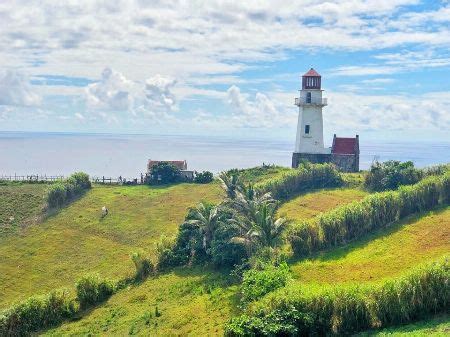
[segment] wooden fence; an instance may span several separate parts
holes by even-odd
[[[55,176],[41,175],[36,174],[28,175],[19,175],[16,174],[12,175],[0,175],[0,181],[21,182],[28,182],[32,183],[39,182],[56,182],[64,180],[66,177],[62,175]],[[116,178],[103,176],[92,176],[89,180],[93,183],[103,184],[107,184],[111,185],[116,184],[132,185],[145,183],[139,178],[124,178],[120,177]]]

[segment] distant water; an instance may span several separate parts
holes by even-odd
[[[293,141],[245,140],[220,137],[188,136],[82,134],[37,133],[19,132],[0,132],[0,174],[15,174],[22,175],[33,174],[66,175],[76,171],[84,171],[94,176],[107,176],[116,177],[121,176],[129,178],[138,177],[141,172],[145,172],[147,159],[162,160],[187,160],[189,169],[201,171],[208,170],[215,172],[237,167],[242,168],[257,166],[263,163],[290,166],[293,147]],[[434,142],[371,142],[362,140],[360,164],[361,168],[368,168],[375,157],[382,161],[392,159],[404,161],[411,160],[419,167],[440,163],[450,162],[450,143]]]

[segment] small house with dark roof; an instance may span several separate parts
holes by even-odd
[[[321,88],[321,75],[312,68],[302,76],[302,86],[299,97],[295,98],[295,105],[299,106],[299,111],[295,149],[292,158],[292,167],[298,167],[299,163],[304,160],[314,163],[333,163],[341,170],[347,172],[355,172],[359,171],[359,138],[357,134],[355,138],[347,138],[334,136],[331,148],[325,148],[323,138],[323,118],[322,111],[323,107],[327,106],[327,99],[323,97],[323,91]]]

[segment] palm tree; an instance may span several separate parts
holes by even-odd
[[[203,237],[203,247],[206,251],[210,247],[211,239],[212,241],[214,231],[222,220],[221,221],[219,207],[205,202],[201,202],[194,208],[190,209],[187,221],[185,222],[198,226]]]
[[[274,248],[281,242],[281,235],[288,223],[286,219],[282,218],[275,219],[275,213],[276,209],[273,205],[266,203],[260,203],[257,208],[253,219],[245,221],[234,219],[233,221],[241,230],[241,235],[232,238],[232,242],[245,245],[249,257],[256,247],[267,247]]]
[[[276,208],[277,204],[276,200],[272,198],[270,192],[266,193],[262,193],[255,189],[253,185],[249,184],[248,186],[244,186],[243,188],[236,192],[236,196],[232,203],[233,208],[238,212],[248,221],[252,222],[256,222],[257,218],[256,216],[258,211],[261,207],[261,205],[267,205],[274,209]]]
[[[242,185],[242,184],[237,173],[231,173],[223,172],[219,175],[219,179],[221,182],[222,187],[225,191],[229,199],[234,200],[236,196],[237,191],[241,189]]]

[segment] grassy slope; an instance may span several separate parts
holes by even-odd
[[[0,237],[14,232],[18,228],[25,226],[32,223],[38,222],[43,214],[43,210],[45,206],[45,201],[44,196],[48,185],[40,184],[8,184],[6,185],[0,185]]]
[[[224,323],[236,312],[236,296],[237,286],[229,284],[227,275],[199,268],[197,269],[178,269],[173,272],[152,278],[140,285],[121,291],[115,295],[105,304],[97,308],[78,321],[66,323],[59,327],[45,333],[49,335],[121,335],[135,334],[145,336],[191,335],[195,336],[216,335],[222,335]],[[155,315],[155,307],[158,307],[159,317]]]
[[[205,185],[184,184],[162,188],[151,188],[147,186],[123,187],[96,186],[83,197],[40,224],[28,227],[17,235],[0,238],[0,308],[8,305],[13,301],[20,300],[37,293],[45,293],[56,287],[65,286],[72,286],[77,277],[89,271],[97,271],[107,277],[122,277],[134,269],[129,258],[130,252],[140,247],[152,252],[155,242],[163,234],[175,234],[186,213],[186,209],[202,199],[217,201],[221,198],[220,188],[217,183]],[[109,208],[110,213],[104,220],[100,218],[101,208],[104,204]]]
[[[363,239],[343,247],[324,252],[311,259],[298,262],[292,265],[292,270],[296,278],[303,282],[314,283],[360,282],[375,281],[383,278],[395,276],[419,263],[436,258],[450,251],[450,207],[436,211],[421,217],[412,217],[392,226],[387,230],[381,230]]]
[[[396,337],[405,336],[415,337],[424,336],[449,336],[450,332],[450,315],[442,315],[428,320],[420,321],[416,323],[390,328],[383,329],[378,331],[371,331],[363,333],[357,335],[358,337],[373,336],[392,336]]]
[[[346,189],[326,189],[308,193],[292,199],[281,206],[278,212],[279,215],[285,217],[294,222],[298,222],[315,216],[322,212],[325,212],[341,205],[349,203],[355,200],[359,200],[365,197],[368,193],[360,189],[354,189],[348,188]]]

